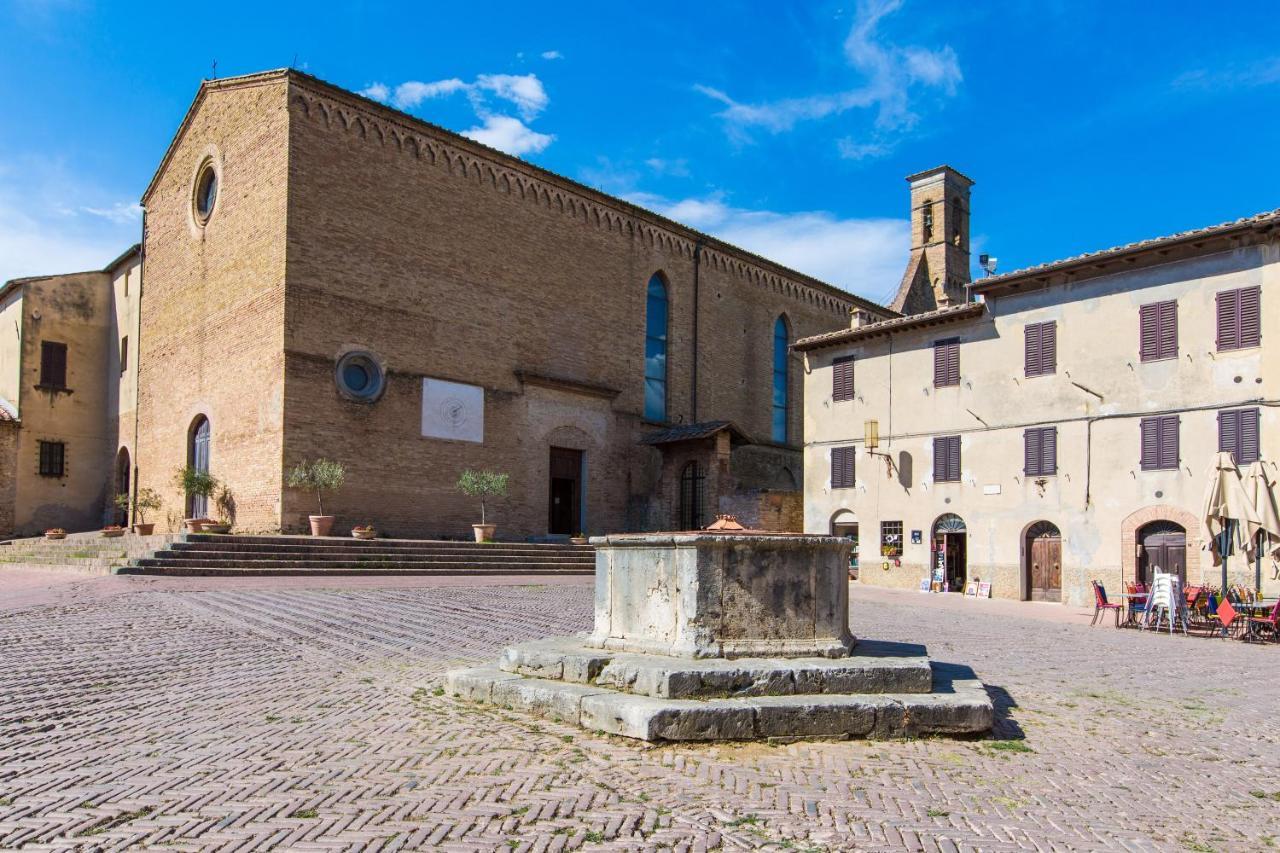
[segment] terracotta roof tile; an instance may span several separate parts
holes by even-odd
[[[900,317],[869,324],[856,328],[842,329],[800,339],[792,347],[797,350],[805,350],[849,342],[890,332],[939,324],[979,316],[985,313],[985,306],[981,303],[966,303],[947,307],[932,311]]]

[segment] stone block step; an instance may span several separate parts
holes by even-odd
[[[239,558],[269,557],[319,559],[376,559],[397,558],[410,559],[422,556],[440,556],[480,560],[517,558],[558,559],[594,564],[594,554],[563,550],[534,550],[515,548],[482,549],[459,547],[379,548],[361,548],[357,549],[297,546],[291,545],[285,546],[201,543],[176,543],[167,550],[174,554],[232,556]]]
[[[446,691],[454,696],[579,725],[584,728],[647,741],[698,741],[832,737],[877,738],[915,737],[933,734],[976,735],[989,731],[994,721],[994,707],[981,683],[968,668],[934,664],[931,693],[786,695],[698,700],[653,697],[620,692],[597,685],[530,678],[491,667],[452,671],[446,675]]]
[[[576,545],[560,543],[495,542],[491,543],[478,543],[460,540],[429,540],[380,538],[372,540],[359,540],[341,536],[323,537],[299,536],[256,536],[232,534],[200,534],[187,534],[183,542],[188,543],[203,543],[321,547],[340,548],[378,548],[382,549],[419,548],[426,546],[440,546],[479,550],[483,549],[512,548],[540,552],[560,550],[594,554],[594,548],[589,545]]]
[[[289,570],[312,569],[319,571],[348,570],[367,573],[387,569],[425,569],[476,570],[481,569],[508,570],[514,568],[523,571],[565,571],[584,574],[594,572],[594,566],[554,560],[513,560],[486,562],[453,559],[338,560],[323,561],[259,559],[244,560],[176,557],[165,552],[157,556],[135,560],[134,564],[140,567],[193,568],[231,568],[249,570]]]
[[[850,656],[839,658],[712,658],[694,659],[611,652],[590,648],[567,638],[553,638],[507,647],[498,665],[502,670],[531,677],[591,684],[623,692],[662,698],[694,699],[815,694],[929,693],[934,679],[928,658],[921,647],[863,641]]]
[[[591,575],[593,570],[523,563],[517,564],[486,564],[460,563],[423,566],[400,564],[362,568],[336,567],[307,564],[294,568],[245,567],[239,564],[216,564],[206,566],[170,565],[162,561],[160,565],[137,565],[137,561],[117,568],[114,573],[125,575],[223,577],[264,576],[300,577],[337,576],[438,576],[527,575],[532,576],[555,575]]]

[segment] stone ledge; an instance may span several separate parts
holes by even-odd
[[[453,671],[446,675],[446,692],[461,698],[489,702],[539,716],[552,717],[589,729],[647,741],[699,741],[805,737],[851,737],[886,738],[935,734],[961,735],[982,733],[991,729],[995,711],[980,682],[961,671],[938,670],[940,692],[929,694],[823,694],[704,700],[658,698],[629,694],[587,685],[524,677],[491,667]]]

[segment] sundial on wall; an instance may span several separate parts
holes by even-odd
[[[424,437],[466,441],[483,443],[484,411],[484,389],[479,386],[433,379],[423,379],[422,419],[421,432]]]
[[[466,425],[468,418],[466,404],[456,396],[450,396],[441,402],[438,408],[438,417],[442,423],[455,431],[461,430]]]

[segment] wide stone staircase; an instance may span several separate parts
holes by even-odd
[[[594,547],[567,544],[485,543],[433,540],[319,538],[303,536],[256,536],[191,534],[148,556],[135,559],[116,571],[121,574],[184,576],[222,576],[411,575],[574,575],[593,574],[595,567]]]
[[[47,540],[43,536],[0,541],[0,568],[6,566],[36,568],[86,574],[107,574],[137,558],[164,547],[178,537],[174,535],[157,535],[142,537],[129,533],[120,537],[108,538],[95,531],[71,534],[64,540]]]

